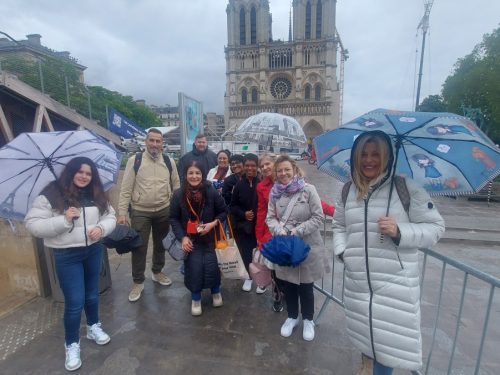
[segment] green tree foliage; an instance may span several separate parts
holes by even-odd
[[[62,59],[47,57],[39,59],[21,55],[12,54],[5,56],[0,56],[1,69],[15,74],[24,82],[47,94],[52,98],[74,109],[80,114],[89,117],[89,96],[90,98],[90,109],[92,116],[101,126],[106,127],[106,106],[117,110],[139,125],[145,128],[152,126],[161,126],[161,120],[147,107],[137,104],[131,96],[125,96],[117,92],[108,90],[99,86],[86,86],[80,82],[80,71],[73,64]]]
[[[88,86],[90,94],[92,111],[92,115],[94,119],[98,119],[101,124],[106,124],[106,104],[109,108],[113,108],[120,112],[131,120],[135,122],[139,125],[145,128],[162,125],[161,120],[157,117],[155,113],[148,108],[144,106],[137,104],[131,96],[124,96],[117,92],[108,90],[100,86]]]
[[[418,107],[418,111],[425,112],[445,112],[447,111],[447,107],[442,96],[440,95],[430,95],[424,99]]]
[[[470,54],[458,60],[455,65],[453,73],[445,80],[442,91],[442,95],[448,111],[458,113],[462,113],[464,107],[475,108],[480,109],[483,114],[486,126],[485,130],[491,138],[497,142],[500,141],[500,28],[497,28],[490,34],[485,35],[482,42],[476,46]]]

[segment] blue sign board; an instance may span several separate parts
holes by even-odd
[[[136,136],[145,136],[146,134],[145,130],[114,109],[110,109],[109,113],[108,124],[108,129],[112,132],[126,139],[132,138]]]
[[[203,103],[188,96],[183,93],[179,92],[178,96],[179,100],[179,110],[181,127],[180,128],[180,133],[181,153],[184,154],[192,149],[190,148],[194,142],[195,138],[198,133],[203,133]]]

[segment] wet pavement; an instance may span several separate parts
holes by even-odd
[[[338,304],[330,303],[318,323],[315,341],[307,342],[302,339],[302,325],[298,326],[290,338],[281,338],[279,331],[287,313],[273,313],[270,291],[262,295],[241,291],[241,281],[223,280],[222,291],[224,307],[212,308],[210,295],[205,293],[202,300],[203,314],[199,317],[190,316],[190,294],[184,286],[178,263],[167,259],[166,272],[173,281],[173,286],[165,287],[152,282],[149,272],[142,298],[134,303],[128,302],[127,296],[131,284],[129,255],[119,256],[111,249],[109,253],[112,285],[100,298],[102,327],[111,335],[111,343],[101,347],[83,337],[81,341],[83,367],[76,373],[87,374],[243,374],[354,374],[360,361],[359,353],[352,347],[346,334],[343,310]],[[63,305],[48,298],[36,298],[0,319],[0,374],[65,374],[62,317]],[[498,203],[472,202],[462,199],[438,198],[436,202],[447,223],[449,234],[437,245],[435,250],[500,277],[500,219]],[[301,162],[311,183],[316,185],[322,198],[334,203],[339,195],[341,185],[332,178]],[[498,317],[500,310],[498,305],[492,310],[493,348],[498,347]],[[486,360],[490,362],[481,373],[496,374],[499,367],[497,358],[486,352]],[[448,337],[440,328],[436,353],[450,346]],[[426,284],[428,294],[423,302],[423,314],[428,310],[435,292]],[[432,284],[439,276],[440,268],[432,266],[426,282]],[[466,363],[459,366],[463,374],[473,373],[472,365]],[[316,292],[316,312],[321,306],[325,298]],[[432,334],[430,325],[424,319],[423,330],[425,336]],[[482,286],[477,286],[475,298],[487,293]],[[483,303],[475,300],[468,309],[474,309]],[[462,324],[471,324],[467,317]],[[82,325],[82,336],[86,332]]]

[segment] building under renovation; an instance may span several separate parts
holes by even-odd
[[[260,112],[276,112],[295,117],[302,126],[307,137],[313,137],[325,131],[339,126],[340,89],[337,77],[337,54],[338,40],[335,26],[336,0],[293,0],[289,20],[289,33],[287,41],[274,40],[272,34],[272,16],[270,12],[268,0],[230,0],[227,9],[227,21],[228,43],[225,49],[226,63],[225,123],[227,129],[236,128],[245,118]]]

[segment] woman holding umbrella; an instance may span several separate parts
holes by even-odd
[[[86,157],[76,157],[69,161],[57,180],[47,185],[35,200],[25,219],[27,228],[34,236],[43,238],[46,246],[54,249],[55,268],[64,297],[65,303],[64,319],[66,355],[65,368],[69,371],[73,371],[81,367],[80,350],[80,327],[81,311],[85,309],[87,324],[87,338],[93,340],[99,345],[107,344],[111,338],[102,330],[98,312],[98,286],[101,267],[103,246],[98,240],[112,232],[116,224],[115,212],[105,195],[98,171],[93,161]]]
[[[390,137],[380,131],[368,131],[357,137],[352,148],[350,161],[352,180],[345,203],[338,205],[334,217],[334,250],[337,257],[345,263],[345,308],[348,332],[353,343],[363,354],[363,367],[358,374],[369,374],[371,365],[370,357],[373,361],[373,374],[392,374],[393,367],[417,371],[422,365],[422,344],[420,326],[420,289],[419,284],[418,247],[432,247],[444,233],[444,222],[429,196],[423,188],[417,187],[411,179],[406,181],[410,199],[410,209],[406,211],[398,193],[390,193],[394,189],[391,172],[394,161]]]
[[[319,196],[314,186],[306,183],[302,172],[297,166],[295,161],[287,155],[281,155],[276,160],[274,167],[274,173],[277,179],[271,190],[266,221],[270,231],[274,236],[291,234],[302,238],[304,242],[310,246],[310,250],[307,256],[297,267],[275,266],[276,277],[283,281],[288,317],[281,328],[281,336],[288,337],[292,334],[293,329],[298,325],[299,301],[303,320],[303,339],[309,341],[314,340],[315,332],[313,319],[314,311],[314,304],[313,283],[322,277],[329,264],[327,260],[320,229],[323,222],[323,213]],[[286,219],[285,223],[280,222]]]

